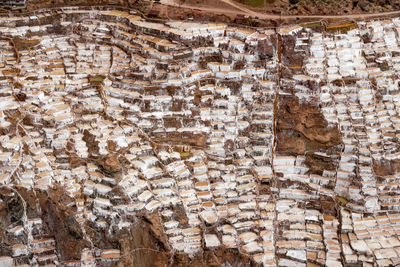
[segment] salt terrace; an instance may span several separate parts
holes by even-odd
[[[383,21],[358,22],[358,27],[342,33],[320,32],[298,26],[282,28],[277,31],[248,29],[215,23],[203,24],[177,21],[149,22],[134,12],[122,10],[65,8],[54,10],[43,10],[40,15],[0,17],[0,183],[9,187],[41,191],[60,185],[75,202],[70,207],[77,225],[88,225],[101,231],[129,228],[132,223],[129,218],[142,212],[158,214],[171,251],[191,254],[221,246],[239,251],[263,266],[341,266],[352,264],[388,266],[400,263],[400,178],[396,175],[382,175],[374,171],[373,162],[385,164],[400,158],[399,135],[400,20],[396,18]],[[305,162],[307,155],[286,155],[276,152],[276,114],[280,100],[289,96],[318,104],[329,127],[340,129],[341,139],[336,154],[323,151],[315,153],[334,162],[336,169],[312,173]],[[93,266],[118,262],[121,256],[120,249],[88,247],[82,251],[81,260],[62,259],[55,238],[46,234],[46,226],[40,218],[27,216],[8,230],[10,254],[0,256],[0,266],[37,265]],[[303,56],[297,69],[281,58],[278,46],[290,41],[294,44],[292,52]],[[178,220],[177,207],[181,207],[188,220]],[[321,206],[328,200],[335,205],[332,211]],[[280,74],[287,68],[295,69],[291,75]],[[54,17],[59,25],[49,22]],[[309,84],[318,84],[312,91]],[[108,164],[98,163],[107,158]]]

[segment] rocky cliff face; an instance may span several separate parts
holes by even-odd
[[[284,154],[304,154],[308,152],[313,152],[321,150],[329,150],[330,148],[338,146],[341,142],[341,136],[338,128],[333,126],[329,126],[322,113],[318,105],[318,99],[311,99],[307,102],[299,100],[297,97],[290,96],[288,97],[281,97],[279,100],[279,106],[277,118],[277,123],[278,141],[277,152]]]
[[[55,249],[59,254],[59,259],[66,264],[81,260],[81,252],[88,247],[95,247],[99,249],[108,248],[116,249],[121,251],[121,260],[117,263],[99,262],[97,266],[138,266],[145,267],[186,266],[256,266],[252,259],[240,253],[236,250],[220,247],[215,250],[207,250],[191,255],[173,251],[169,246],[158,214],[144,212],[132,218],[130,227],[122,230],[108,231],[103,231],[99,229],[94,229],[89,225],[78,225],[73,217],[74,211],[71,206],[74,200],[66,196],[65,191],[60,186],[45,192],[34,192],[21,189],[17,191],[26,202],[25,210],[28,217],[42,219],[41,235],[54,238],[57,245]],[[7,221],[3,221],[2,229],[6,229],[12,223],[18,221],[21,217],[20,213],[24,209],[16,196],[11,196],[12,192],[3,189],[2,196],[9,195],[7,205],[1,209],[3,218],[11,218]],[[7,255],[13,253],[6,247],[12,242],[6,231],[2,230],[0,234],[3,246],[0,253]],[[90,236],[90,242],[86,239],[85,235]]]
[[[322,174],[322,170],[330,170],[334,171],[337,167],[338,160],[341,150],[341,136],[337,126],[328,125],[319,107],[319,100],[314,98],[308,101],[300,100],[294,96],[287,96],[279,98],[279,106],[277,118],[277,153],[284,155],[306,155],[306,165],[310,168],[310,172]],[[322,152],[328,156],[323,156],[315,152]]]

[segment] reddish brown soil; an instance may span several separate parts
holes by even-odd
[[[277,127],[278,138],[278,145],[277,152],[287,154],[303,154],[307,152],[311,152],[336,146],[340,144],[341,140],[339,129],[335,127],[329,127],[327,122],[324,118],[318,106],[312,104],[313,101],[305,102],[299,102],[298,97],[289,96],[287,97],[281,97],[279,103]]]
[[[327,122],[324,118],[318,105],[314,104],[317,100],[312,100],[305,102],[300,102],[298,98],[293,96],[287,96],[285,97],[280,97],[277,118],[277,147],[276,151],[280,154],[287,155],[306,155],[306,164],[309,166],[312,173],[320,173],[323,169],[332,170],[336,168],[335,160],[340,152],[341,136],[338,128],[333,126],[328,126]],[[315,154],[315,152],[324,152],[331,156],[326,157]]]
[[[379,176],[384,176],[398,174],[396,173],[400,172],[400,160],[384,160],[378,161],[380,162],[374,160],[373,163],[373,168],[375,173]]]

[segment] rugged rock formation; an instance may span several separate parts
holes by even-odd
[[[325,151],[333,147],[338,146],[341,142],[341,136],[338,128],[328,124],[320,110],[316,99],[311,99],[307,101],[301,101],[301,103],[297,97],[288,96],[290,97],[281,97],[279,100],[279,106],[277,118],[277,129],[278,139],[277,151],[278,153],[287,154],[305,154],[306,152]]]

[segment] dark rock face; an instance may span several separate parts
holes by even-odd
[[[171,257],[159,218],[156,214],[143,214],[137,218],[136,223],[131,227],[129,232],[121,233],[118,237],[121,247],[121,253],[124,255],[121,261],[122,266],[141,266],[145,267],[149,266],[168,266]]]
[[[341,135],[338,128],[333,126],[329,126],[322,114],[320,108],[314,103],[318,100],[312,100],[308,102],[300,102],[298,98],[293,96],[289,97],[281,97],[277,117],[277,153],[284,155],[306,155],[305,163],[309,168],[309,173],[322,174],[323,170],[334,170],[337,168],[338,160],[341,150]],[[319,152],[322,152],[326,154],[322,156]]]
[[[73,200],[66,195],[62,188],[56,188],[46,192],[18,190],[27,203],[27,214],[31,217],[41,218],[43,222],[45,235],[49,237],[54,237],[56,244],[56,249],[60,254],[60,260],[65,261],[80,260],[83,249],[92,245],[98,248],[113,248],[121,250],[121,260],[110,264],[98,263],[98,266],[122,266],[153,267],[176,266],[241,266],[245,267],[258,266],[251,259],[235,250],[222,247],[211,250],[205,250],[192,256],[182,253],[173,253],[169,247],[158,214],[142,213],[131,219],[132,226],[128,229],[117,230],[111,234],[106,230],[93,229],[90,225],[79,225],[73,217],[75,210],[72,206]],[[11,250],[7,245],[7,240],[2,238],[7,235],[2,227],[0,233],[4,246],[0,246],[0,251],[4,254],[11,254]],[[91,237],[91,245],[85,238],[85,234]],[[5,215],[9,214],[3,209]]]
[[[295,97],[282,97],[279,101],[279,107],[277,117],[277,133],[278,137],[277,152],[283,154],[303,154],[306,152],[313,152],[328,149],[337,146],[341,143],[341,137],[338,128],[329,126],[322,114],[319,107],[312,103],[314,101],[306,102],[301,102]]]
[[[29,191],[20,191],[20,193],[27,202],[27,211],[28,217],[34,217],[42,219],[46,236],[52,236],[56,241],[56,247],[60,255],[61,260],[80,260],[82,250],[84,247],[88,247],[89,243],[84,239],[82,229],[73,217],[74,211],[70,207],[75,201],[66,195],[62,188],[57,188],[46,191],[48,192],[39,191],[35,192]]]

